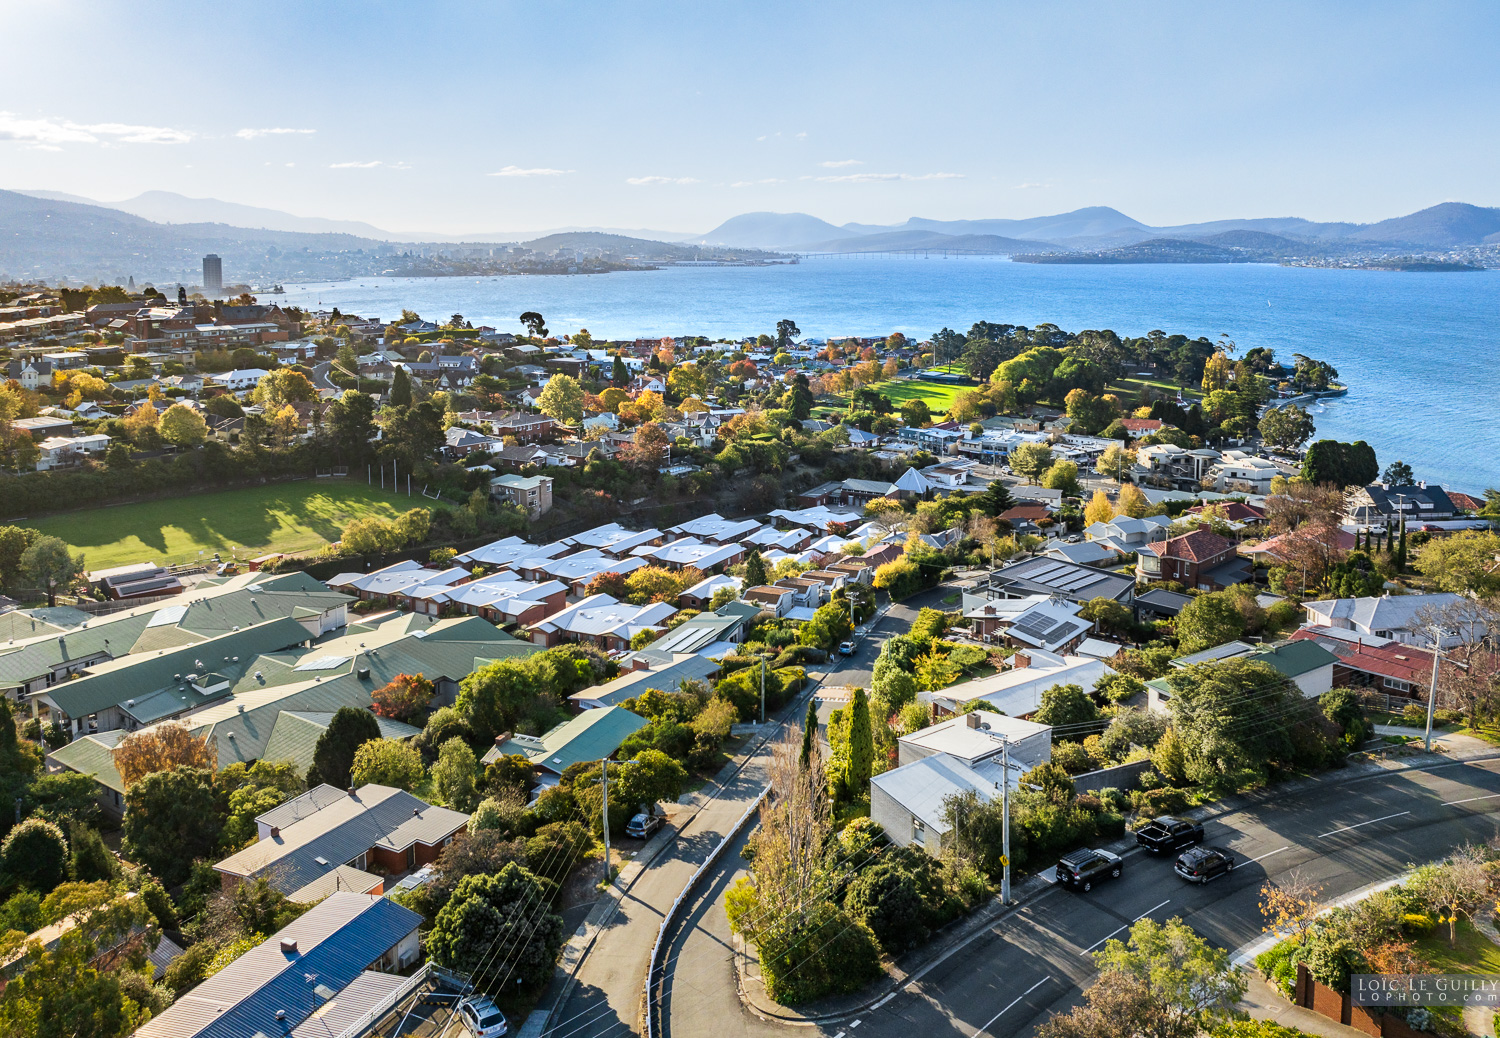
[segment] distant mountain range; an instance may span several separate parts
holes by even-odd
[[[1297,218],[1260,218],[1158,227],[1148,226],[1110,207],[1090,207],[1063,214],[1018,220],[1004,219],[941,221],[914,217],[899,225],[846,224],[840,227],[806,214],[751,213],[737,216],[693,240],[711,244],[805,252],[873,252],[912,249],[932,249],[999,254],[1026,252],[1091,252],[1125,248],[1157,239],[1209,241],[1224,249],[1245,249],[1285,257],[1371,250],[1384,247],[1446,250],[1500,243],[1500,210],[1449,201],[1410,215],[1368,224],[1320,223]],[[1237,243],[1220,237],[1225,234],[1254,235]]]
[[[725,254],[723,250],[765,250],[802,253],[863,253],[920,250],[1021,257],[1046,262],[1255,262],[1441,252],[1500,245],[1500,209],[1451,202],[1373,224],[1321,223],[1295,218],[1262,218],[1152,227],[1109,207],[1090,207],[1067,213],[1025,219],[937,220],[914,217],[898,225],[834,224],[804,213],[748,213],[731,218],[705,234],[589,228],[451,236],[395,234],[366,223],[297,216],[276,210],[152,190],[121,202],[103,203],[55,191],[0,191],[0,276],[123,280],[127,277],[194,284],[205,252],[223,256],[227,280],[300,280],[369,275],[404,266],[398,258],[419,244],[427,254],[475,246],[518,242],[539,254],[586,250],[666,262]]]

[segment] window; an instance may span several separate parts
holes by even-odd
[[[1384,679],[1383,683],[1386,688],[1398,691],[1404,693],[1410,693],[1412,689],[1412,683],[1388,677]]]

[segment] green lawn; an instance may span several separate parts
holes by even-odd
[[[904,403],[918,399],[924,400],[933,414],[943,413],[949,410],[957,396],[976,387],[913,380],[909,381],[890,381],[878,383],[875,388],[899,410]]]
[[[21,524],[58,537],[84,553],[87,569],[98,569],[144,561],[182,563],[196,560],[199,554],[238,552],[240,558],[276,551],[312,551],[339,539],[343,527],[351,520],[371,515],[387,519],[425,503],[420,496],[398,495],[352,481],[321,479],[237,489],[71,513]]]
[[[1433,933],[1417,942],[1417,948],[1439,972],[1459,974],[1500,974],[1500,948],[1483,935],[1467,921],[1461,919],[1458,924],[1456,948],[1449,945],[1447,924],[1439,924]]]
[[[1122,402],[1138,403],[1143,389],[1148,386],[1169,398],[1174,398],[1180,389],[1176,383],[1167,381],[1131,378],[1122,378],[1110,384],[1107,390],[1120,398]],[[1183,396],[1190,402],[1203,396],[1202,392],[1192,388],[1182,389]]]

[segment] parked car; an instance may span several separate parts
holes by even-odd
[[[1231,854],[1224,850],[1212,847],[1194,847],[1178,856],[1172,870],[1180,877],[1187,881],[1202,884],[1233,870],[1235,863]]]
[[[852,656],[856,650],[856,643],[851,640],[842,642],[839,646],[839,651],[842,656]]]
[[[474,1038],[499,1038],[507,1033],[508,1025],[503,1013],[489,997],[477,997],[465,1000],[459,1007],[459,1016]]]
[[[1204,838],[1204,829],[1202,824],[1163,815],[1148,823],[1136,832],[1137,843],[1151,853],[1165,853],[1201,843]]]
[[[1091,890],[1094,884],[1108,878],[1119,878],[1122,870],[1122,859],[1111,851],[1085,849],[1065,855],[1056,866],[1056,878],[1062,885],[1086,891]]]
[[[664,825],[663,819],[658,816],[642,813],[633,816],[626,825],[625,832],[627,836],[640,839],[647,839]]]

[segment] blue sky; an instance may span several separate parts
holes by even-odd
[[[1031,216],[1105,204],[1156,225],[1254,215],[1371,222],[1450,199],[1500,206],[1499,5],[1491,3],[1001,3],[532,1],[195,4],[0,1],[8,43],[0,71],[0,187],[60,190],[111,201],[154,188],[405,230],[498,231],[588,225],[704,232],[737,212],[805,211],[834,222]]]

